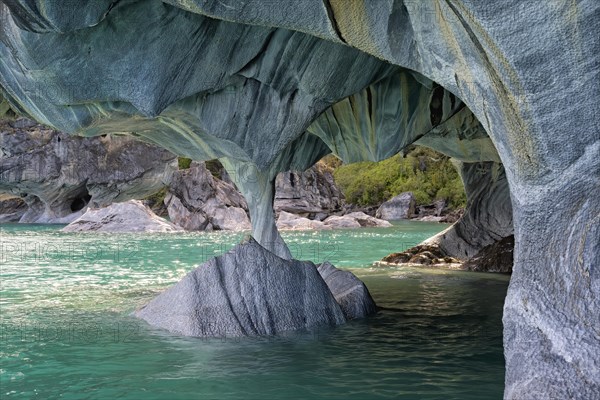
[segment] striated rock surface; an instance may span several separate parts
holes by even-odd
[[[509,188],[506,174],[503,165],[495,162],[463,163],[457,162],[467,196],[467,204],[464,214],[456,223],[437,235],[423,242],[423,244],[438,245],[449,255],[465,260],[474,256],[483,248],[513,234],[513,215]],[[441,221],[444,217],[435,217]],[[433,207],[441,210],[442,206]]]
[[[181,228],[157,216],[146,206],[139,201],[133,200],[121,203],[115,203],[107,207],[98,209],[90,208],[81,216],[62,229],[63,232],[169,232],[182,231]]]
[[[386,220],[398,220],[411,218],[415,213],[416,201],[413,194],[410,192],[404,192],[381,204],[381,205],[376,212],[376,217]]]
[[[13,0],[0,6],[0,93],[13,109],[65,131],[91,136],[118,131],[140,137],[195,160],[222,159],[229,170],[252,172],[231,177],[248,201],[253,233],[257,241],[283,258],[292,257],[276,228],[273,212],[274,182],[277,172],[306,169],[330,151],[346,162],[385,159],[413,143],[428,145],[471,165],[466,172],[469,202],[473,205],[456,225],[435,240],[449,254],[467,257],[510,233],[507,224],[510,205],[515,237],[514,268],[504,310],[504,334],[507,399],[595,398],[600,391],[600,341],[596,329],[600,312],[600,277],[596,266],[600,249],[600,167],[599,62],[600,3],[593,0],[550,2],[401,1],[318,1],[273,7],[271,2],[249,0],[240,8],[215,0],[90,1],[75,8],[66,3]],[[477,170],[476,163],[499,163],[503,166]]]
[[[22,199],[27,205],[27,211],[21,215],[18,222],[57,223],[69,223],[84,213],[88,205],[98,208],[133,198],[142,198],[159,190],[170,182],[171,175],[177,168],[176,156],[161,148],[135,140],[130,137],[108,135],[104,137],[84,138],[71,136],[26,119],[22,118],[14,121],[0,121],[0,192]]]
[[[339,187],[335,184],[334,179],[331,173],[325,170],[323,166],[318,163],[304,172],[289,171],[278,174],[275,183],[275,193],[274,208],[276,212],[283,211],[304,216],[313,216],[320,213],[326,214],[330,214],[341,211],[344,205],[344,197]]]
[[[201,337],[231,337],[280,334],[287,331],[313,328],[322,325],[337,325],[345,322],[344,313],[312,262],[281,259],[264,248],[251,238],[222,255],[212,259],[192,271],[179,282],[136,311],[134,315],[154,326],[181,335]]]
[[[27,211],[28,209],[27,205],[21,198],[10,196],[11,195],[0,194],[0,223],[13,222],[18,222]]]
[[[341,307],[346,318],[351,320],[354,319],[364,318],[370,315],[377,313],[377,307],[368,290],[364,283],[358,279],[355,275],[348,271],[338,269],[328,262],[318,265],[318,271],[336,300]]]
[[[187,230],[193,231],[200,230],[232,230],[237,231],[250,229],[250,221],[246,211],[248,207],[244,198],[232,184],[214,177],[206,167],[204,163],[192,162],[189,169],[181,170],[175,172],[168,188],[168,193],[164,200],[171,221]]]

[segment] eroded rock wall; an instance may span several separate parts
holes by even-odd
[[[162,148],[140,142],[129,137],[107,135],[103,137],[88,138],[74,137],[25,119],[19,119],[14,121],[2,120],[0,124],[0,192],[23,199],[28,207],[17,221],[44,223],[69,223],[84,213],[88,205],[103,207],[115,202],[143,198],[156,192],[169,183],[173,172],[177,169],[176,156]]]

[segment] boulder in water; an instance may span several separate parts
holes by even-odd
[[[338,269],[328,262],[324,262],[318,266],[318,271],[332,293],[335,299],[341,307],[347,319],[358,319],[377,313],[377,307],[368,290],[365,284],[351,272]]]
[[[244,243],[238,245],[228,252],[208,261],[189,273],[179,282],[136,311],[134,315],[153,326],[186,336],[205,337],[234,337],[278,334],[289,331],[316,327],[322,325],[337,325],[345,322],[344,313],[312,262],[283,259],[270,252],[251,238]]]

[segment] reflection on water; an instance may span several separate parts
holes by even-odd
[[[371,267],[372,262],[391,252],[404,249],[445,228],[439,224],[407,223],[387,229],[311,232],[285,232],[284,237],[297,256],[319,262],[327,259],[351,269],[366,282],[382,311],[374,317],[335,328],[293,333],[275,338],[227,339],[202,339],[174,337],[129,317],[130,312],[182,277],[193,266],[235,245],[244,235],[237,233],[198,233],[133,235],[61,234],[56,227],[7,225],[0,228],[1,252],[0,277],[0,393],[3,398],[106,398],[149,399],[170,398],[233,399],[365,399],[388,398],[419,399],[490,399],[502,397],[504,373],[501,318],[508,277],[496,275],[399,267]]]

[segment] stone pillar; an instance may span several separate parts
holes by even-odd
[[[273,207],[275,188],[275,176],[269,171],[260,171],[253,162],[242,162],[225,158],[219,159],[225,167],[229,175],[245,198],[248,204],[252,229],[252,234],[256,241],[265,248],[283,259],[292,259],[291,253],[287,246],[281,237],[277,228],[275,218]]]

